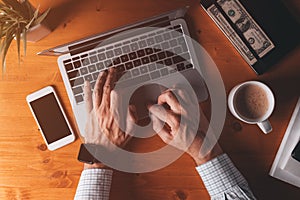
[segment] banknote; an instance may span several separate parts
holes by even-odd
[[[223,15],[213,3],[207,10],[208,15],[212,18],[226,36],[233,44],[235,47],[247,62],[248,64],[252,65],[256,63],[258,61],[257,60],[253,54],[242,40],[230,25],[227,21]]]
[[[242,33],[245,38],[256,53],[260,58],[261,58],[269,52],[275,47],[272,41],[271,40],[265,33],[261,28],[250,15],[243,6],[238,0],[218,0],[217,2],[226,14],[235,25]]]

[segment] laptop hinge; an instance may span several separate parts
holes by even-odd
[[[146,27],[164,27],[170,25],[170,21],[175,19],[184,17],[188,7],[175,10],[156,16],[128,25],[124,26],[102,33],[91,36],[69,43],[39,52],[38,55],[56,55],[54,56],[70,53],[71,55],[75,55],[80,53],[86,51],[90,50],[96,47],[103,41],[121,32],[139,28]]]

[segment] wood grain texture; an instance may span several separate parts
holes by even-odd
[[[258,77],[254,73],[201,8],[196,1],[176,0],[116,0],[112,1],[104,0],[58,0],[53,3],[54,7],[50,14],[52,23],[57,26],[51,34],[39,42],[28,44],[26,57],[22,56],[20,66],[17,61],[16,46],[14,41],[7,56],[7,69],[0,82],[0,199],[6,200],[11,199],[73,199],[83,166],[76,160],[79,147],[81,142],[79,138],[72,144],[52,152],[47,150],[25,100],[26,95],[48,85],[53,85],[57,91],[73,127],[75,128],[75,122],[67,95],[56,62],[56,57],[45,57],[35,55],[40,51],[64,43],[142,19],[157,14],[187,5],[191,5],[192,30],[199,42],[209,53],[217,65],[224,81],[227,94],[234,85],[247,80],[260,80],[268,84],[275,93],[276,101],[275,111],[270,119],[274,129],[272,133],[264,136],[256,126],[241,123],[228,113],[220,140],[221,145],[248,180],[257,197],[264,200],[299,199],[300,189],[286,184],[268,176],[268,173],[286,128],[296,102],[300,94],[300,70],[299,65],[300,47],[294,51],[264,75]],[[191,200],[210,199],[200,178],[195,171],[193,161],[187,155],[183,155],[180,159],[165,168],[154,172],[142,174],[130,174],[119,172],[114,173],[111,195],[112,200],[126,199],[149,200]],[[145,141],[133,142],[132,149],[137,152],[147,151],[153,147],[160,147],[163,143],[156,137]],[[52,2],[43,0],[42,9],[45,9]],[[38,0],[32,0],[33,5],[37,5],[42,2]],[[299,7],[299,1],[289,1],[293,3]]]

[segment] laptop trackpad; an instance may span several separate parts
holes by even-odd
[[[144,119],[149,118],[149,112],[147,108],[148,105],[151,104],[156,104],[159,96],[162,93],[163,89],[160,85],[156,84],[148,84],[144,85],[135,90],[131,97],[129,102],[130,104],[135,106],[136,108],[137,116],[139,121]]]

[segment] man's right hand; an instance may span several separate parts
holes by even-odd
[[[192,157],[196,163],[196,165],[200,165],[210,160],[218,155],[222,153],[222,151],[218,144],[215,145],[211,151],[202,153],[200,151],[201,146],[204,140],[205,132],[208,127],[208,122],[206,118],[201,111],[197,99],[189,97],[189,95],[183,90],[170,90],[170,89],[161,94],[158,98],[158,104],[152,105],[148,107],[150,112],[153,123],[153,128],[158,134],[164,142],[175,147],[180,150],[186,151]],[[199,122],[195,116],[199,114],[198,109],[199,109],[201,114],[200,121],[200,126]],[[174,94],[175,91],[177,95],[181,99],[182,106],[178,100]],[[162,105],[166,105],[170,108],[167,109]]]

